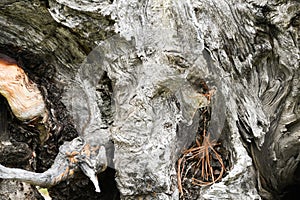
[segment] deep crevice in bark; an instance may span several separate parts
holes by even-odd
[[[0,96],[1,112],[0,114],[1,120],[0,126],[1,136],[5,137],[8,136],[7,141],[12,142],[12,145],[1,145],[1,150],[0,154],[4,156],[0,163],[8,167],[29,169],[30,171],[43,172],[50,168],[58,152],[60,146],[66,141],[70,141],[78,136],[72,117],[68,113],[60,99],[63,91],[63,87],[58,85],[53,78],[55,71],[55,66],[51,65],[51,60],[56,58],[50,57],[47,59],[43,56],[36,55],[28,51],[23,51],[16,47],[8,45],[1,45],[0,52],[5,54],[16,60],[18,64],[24,69],[29,77],[37,83],[43,94],[46,103],[49,110],[51,110],[50,117],[53,124],[51,132],[51,137],[41,146],[38,136],[39,132],[33,127],[29,127],[25,124],[14,117],[4,97]],[[98,193],[94,191],[94,186],[84,174],[80,173],[74,178],[54,186],[49,189],[50,196],[54,199],[91,199],[118,200],[120,197],[119,192],[116,186],[115,177],[115,170],[109,167],[106,171],[98,175],[102,192]],[[106,125],[112,124],[111,97],[111,83],[106,74],[99,84],[98,92],[106,105],[103,118]],[[110,144],[108,152],[112,163],[113,155],[113,145]],[[36,198],[39,199],[41,197],[34,187],[32,187]]]
[[[18,147],[22,141],[26,158],[30,156],[30,151],[35,151],[38,156],[32,162],[30,168],[43,171],[51,165],[60,145],[66,140],[70,140],[77,135],[73,120],[65,112],[65,108],[60,100],[65,77],[56,77],[56,67],[64,75],[71,77],[76,73],[76,67],[91,50],[109,36],[114,34],[114,28],[123,36],[136,40],[134,52],[143,58],[140,63],[135,63],[127,66],[127,55],[122,56],[123,62],[118,62],[119,52],[106,46],[109,56],[116,54],[111,63],[116,64],[109,73],[118,81],[122,82],[117,90],[121,89],[132,95],[137,92],[136,105],[126,105],[126,96],[118,107],[139,109],[139,106],[152,105],[143,94],[151,91],[151,84],[144,86],[143,81],[135,80],[153,75],[146,68],[169,70],[175,66],[178,70],[176,76],[190,69],[192,74],[201,71],[221,77],[217,80],[222,86],[222,94],[227,95],[223,105],[226,107],[225,126],[220,137],[224,135],[224,144],[226,149],[231,149],[231,140],[237,139],[230,158],[233,169],[236,165],[234,156],[239,155],[240,161],[247,161],[248,156],[238,144],[241,135],[244,144],[263,180],[261,194],[265,199],[282,198],[289,198],[299,186],[299,160],[297,156],[299,144],[299,118],[299,86],[299,65],[297,61],[299,42],[299,6],[298,1],[238,1],[209,0],[193,1],[171,1],[167,4],[157,1],[119,1],[107,0],[108,5],[100,6],[96,3],[91,5],[99,6],[94,13],[94,7],[76,0],[64,1],[47,0],[29,1],[4,0],[0,4],[0,21],[2,28],[0,32],[0,50],[17,59],[34,82],[38,83],[39,87],[46,99],[47,107],[56,112],[52,114],[54,126],[62,130],[55,132],[44,146],[39,146],[37,130],[24,126],[10,114],[7,106],[2,110],[8,114],[7,122],[12,122],[7,128],[12,142]],[[117,176],[123,195],[139,195],[142,191],[153,192],[135,187],[143,182],[144,173],[139,167],[143,164],[126,144],[120,147],[116,146],[116,161],[128,155],[127,159],[135,161],[131,166],[139,176],[135,179],[128,178],[130,170],[120,172]],[[207,190],[212,195],[239,195],[231,191],[232,188],[249,195],[258,196],[253,179],[258,177],[249,169],[254,166],[249,163],[239,166],[242,173],[234,175],[237,181],[231,180],[224,183],[230,189],[218,193],[221,189],[216,185],[215,189]],[[117,132],[116,142],[133,144],[147,138],[151,142],[157,143],[156,138],[165,139],[174,144],[174,138],[162,137],[158,134],[153,136],[157,132],[172,135],[172,131],[163,131],[167,129],[171,130],[173,120],[164,122],[164,128],[155,130],[149,134],[140,129],[137,134],[131,136],[131,131]],[[108,77],[104,77],[104,82],[98,84],[97,93],[104,102],[105,107],[100,107],[105,129],[113,123],[112,97],[111,93],[114,86]],[[205,54],[197,70],[188,68],[194,59],[187,59],[188,55],[202,57],[195,52],[200,48],[196,45],[189,49],[189,41],[194,44],[198,42],[213,53],[217,59],[216,63],[221,67],[219,72],[211,65]],[[157,198],[169,198],[172,189],[165,189],[166,182],[172,188],[176,188],[170,179],[165,177],[151,182],[159,186],[153,188],[157,193]],[[87,184],[91,191],[93,187],[86,177],[81,175],[73,180],[74,187],[83,188]],[[174,123],[176,139],[184,139],[185,135],[179,131],[191,129]],[[177,55],[165,62],[165,52],[171,49]],[[154,144],[155,148],[145,148],[156,164],[154,149],[159,150]],[[144,111],[144,116],[152,118],[149,109],[141,110],[136,113],[138,117]],[[168,104],[176,103],[178,108],[182,102],[170,97]],[[158,170],[148,168],[150,176],[155,176]],[[125,121],[124,117],[119,120],[127,123],[135,122],[140,125],[140,121],[129,120]],[[170,153],[167,144],[160,153]],[[14,166],[25,167],[26,159]],[[167,117],[173,114],[171,110],[163,110]],[[60,187],[66,189],[71,186],[67,182]],[[269,140],[262,146],[258,145],[263,139]],[[282,169],[286,174],[281,177],[278,169]],[[120,54],[129,53],[125,47]],[[158,108],[165,109],[165,105],[159,104]],[[298,165],[291,170],[290,164]],[[135,130],[136,126],[131,126],[129,130]],[[163,76],[172,74],[156,73]],[[4,156],[10,151],[6,148]],[[145,90],[139,90],[142,84]],[[114,172],[108,172],[112,178]],[[243,156],[236,151],[243,151]],[[165,163],[164,168],[171,168]],[[217,103],[213,108],[219,108]],[[181,145],[179,140],[175,145]],[[6,101],[0,99],[1,104]],[[111,13],[114,19],[109,18]],[[159,123],[154,125],[159,128]]]

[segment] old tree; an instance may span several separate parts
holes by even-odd
[[[0,0],[0,153],[0,199],[43,199],[37,189],[41,187],[47,188],[52,199],[249,199],[290,199],[300,186],[300,163],[299,52],[300,4],[298,0],[103,0],[96,1],[69,0]]]

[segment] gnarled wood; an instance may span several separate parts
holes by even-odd
[[[6,98],[13,113],[18,119],[24,122],[29,123],[35,126],[39,129],[40,133],[40,138],[43,143],[49,137],[49,133],[50,125],[48,119],[48,111],[45,104],[44,99],[41,93],[36,84],[29,79],[22,68],[18,66],[16,62],[12,59],[4,55],[0,54],[0,94]]]
[[[13,53],[28,50],[49,65],[45,69],[56,70],[50,85],[65,90],[60,95],[65,106],[66,112],[72,115],[82,137],[88,144],[102,146],[110,140],[114,142],[109,161],[111,166],[116,168],[116,180],[123,199],[151,198],[162,199],[178,199],[175,164],[180,152],[188,146],[196,131],[201,117],[193,109],[196,102],[189,101],[186,92],[197,93],[201,88],[198,80],[204,80],[209,87],[215,87],[216,91],[211,101],[211,121],[208,129],[212,137],[219,138],[223,146],[230,152],[227,156],[231,167],[224,178],[212,187],[191,190],[191,199],[238,199],[281,198],[290,193],[289,188],[299,188],[299,148],[300,144],[299,117],[299,10],[300,6],[299,1],[271,0],[203,0],[188,1],[176,0],[172,1],[160,0],[107,0],[90,2],[75,0],[24,1],[6,0],[0,2],[0,20],[1,30],[0,45],[15,47]],[[101,46],[86,60],[87,66],[78,68],[84,59],[97,45]],[[32,67],[33,72],[40,70]],[[20,34],[25,29],[27,34]],[[112,35],[119,36],[108,39]],[[84,98],[87,102],[81,103]]]

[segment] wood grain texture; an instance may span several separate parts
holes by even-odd
[[[154,193],[157,199],[176,199],[176,181],[172,178],[175,171],[174,166],[179,153],[196,131],[199,118],[197,114],[190,116],[186,99],[182,95],[190,90],[187,85],[197,86],[194,80],[205,80],[208,86],[216,88],[216,92],[211,101],[212,115],[209,130],[216,137],[220,137],[224,146],[230,151],[231,167],[226,177],[212,187],[199,189],[199,199],[277,199],[284,198],[291,188],[299,188],[300,180],[300,139],[300,128],[299,48],[300,44],[299,29],[299,1],[273,0],[199,0],[192,1],[138,0],[93,1],[65,0],[38,1],[40,4],[29,1],[3,0],[0,4],[0,20],[1,30],[0,45],[9,45],[22,49],[27,49],[48,65],[45,69],[57,70],[50,85],[63,90],[57,99],[63,98],[65,113],[73,115],[76,126],[82,126],[80,135],[98,144],[106,140],[114,140],[111,162],[117,169],[116,179],[123,199],[151,198]],[[92,49],[96,49],[97,45],[100,49],[85,61],[88,65],[82,68],[81,81],[76,80],[80,74],[79,66]],[[66,184],[61,187],[63,192],[56,191],[56,194],[75,198],[75,193],[69,192],[69,187],[77,188]],[[106,74],[110,87],[96,81],[94,74],[100,75]],[[81,195],[88,187],[80,191],[76,189],[76,195]],[[111,35],[119,35],[115,39],[107,40]],[[66,88],[72,88],[75,93],[68,93]],[[32,67],[32,73],[41,69]],[[96,58],[100,58],[101,62],[93,63]],[[82,103],[85,98],[89,102]],[[49,86],[49,93],[53,93]]]
[[[15,64],[10,64],[3,60],[0,60],[0,93],[6,98],[13,113],[19,120],[24,121],[30,121],[35,119],[41,117],[44,122],[47,120],[47,112],[43,97],[36,84],[31,81],[25,73],[24,70]]]

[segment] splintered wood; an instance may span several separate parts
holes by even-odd
[[[48,119],[48,113],[44,101],[43,97],[36,84],[31,81],[25,73],[23,69],[18,66],[12,59],[8,60],[0,58],[0,94],[6,98],[11,110],[16,117],[20,120],[24,122],[32,122],[33,125],[37,125],[39,130],[43,132],[43,140],[47,139],[48,135],[46,128],[41,126],[47,126],[46,123]]]
[[[22,121],[26,121],[31,120],[39,116],[46,116],[46,109],[44,101],[42,96],[36,84],[31,81],[24,72],[25,71],[15,64],[10,64],[0,59],[0,92],[7,100],[10,106],[12,111],[17,118]]]
[[[221,156],[215,149],[218,145],[219,147],[221,143],[217,143],[216,140],[211,140],[210,135],[207,131],[207,124],[208,120],[206,116],[209,115],[207,107],[202,113],[203,117],[203,124],[200,128],[197,134],[194,142],[192,146],[188,149],[183,152],[182,156],[178,159],[177,168],[177,172],[178,188],[182,198],[186,192],[188,194],[188,188],[185,188],[186,185],[207,186],[219,181],[222,177],[226,169]],[[203,94],[210,101],[214,91],[207,91],[207,93]]]

